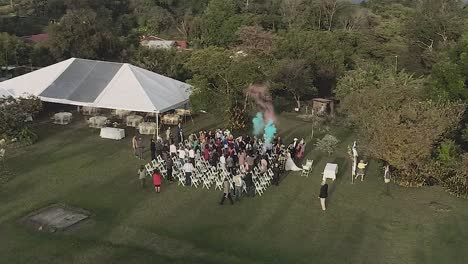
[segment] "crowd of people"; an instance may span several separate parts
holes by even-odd
[[[305,146],[304,140],[295,139],[286,147],[281,137],[277,136],[271,143],[267,144],[260,138],[252,137],[248,135],[236,137],[227,129],[220,129],[209,131],[203,131],[185,136],[179,124],[173,132],[169,126],[163,138],[152,139],[150,144],[151,160],[162,159],[165,164],[166,179],[170,181],[174,180],[172,175],[174,163],[174,158],[183,165],[183,170],[185,174],[185,185],[190,186],[196,160],[205,160],[210,166],[220,168],[227,172],[223,187],[223,196],[220,204],[224,203],[225,199],[229,199],[233,203],[232,194],[237,201],[242,198],[244,183],[247,195],[252,196],[256,194],[252,178],[252,169],[257,168],[262,173],[272,171],[272,184],[278,186],[282,172],[289,170],[295,171],[302,170],[294,164],[304,156]],[[135,157],[143,159],[143,147],[141,136],[136,135],[132,140]],[[156,169],[153,173],[153,182],[156,192],[160,192],[161,182],[161,173]],[[145,184],[145,168],[142,167],[137,171],[143,187]]]

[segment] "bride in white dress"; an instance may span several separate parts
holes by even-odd
[[[285,165],[285,170],[288,171],[301,171],[302,169],[296,166],[296,165],[292,159],[291,157],[291,153],[289,151],[287,154],[287,159]]]

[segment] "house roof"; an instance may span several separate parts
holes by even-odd
[[[23,40],[30,43],[41,43],[47,41],[49,38],[49,34],[47,33],[41,33],[43,34],[39,34],[27,36],[22,37]]]

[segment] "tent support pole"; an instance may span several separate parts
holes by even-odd
[[[156,131],[156,141],[159,137],[159,114],[160,113],[156,112],[156,126],[157,124]]]

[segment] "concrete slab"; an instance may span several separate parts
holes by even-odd
[[[86,211],[78,208],[74,208],[64,205],[59,204],[55,204],[39,210],[34,212],[30,214],[24,219],[27,224],[36,227],[40,230],[46,229],[52,231],[60,230],[64,230],[71,226],[76,224],[88,218],[90,214]]]

